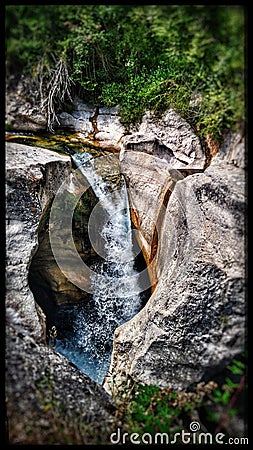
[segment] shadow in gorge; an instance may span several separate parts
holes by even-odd
[[[96,272],[104,275],[104,285],[96,286],[93,294],[86,293],[67,280],[56,263],[51,249],[49,237],[49,209],[43,216],[39,230],[39,245],[37,251],[32,260],[29,273],[29,284],[36,301],[46,314],[47,342],[58,352],[65,356],[84,373],[101,385],[109,367],[115,329],[120,325],[130,319],[142,309],[151,295],[150,287],[136,294],[126,294],[117,296],[117,292],[121,290],[122,286],[121,271],[127,267],[126,261],[121,265],[112,261],[104,259],[95,253],[89,240],[88,231],[89,216],[97,201],[92,189],[81,198],[78,214],[74,214],[73,221],[73,238],[79,254],[86,264]],[[145,260],[133,233],[131,233],[135,257],[131,264],[131,271],[138,273],[143,272],[147,273]],[[118,245],[117,239],[110,235],[110,245],[112,249]],[[148,273],[145,278],[145,286],[149,285]]]

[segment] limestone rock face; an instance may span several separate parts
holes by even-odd
[[[217,165],[220,161],[224,161],[228,163],[232,164],[237,167],[244,169],[246,168],[245,153],[245,140],[239,133],[235,133],[230,131],[227,134],[226,138],[223,143],[217,155],[213,160],[213,164]]]
[[[36,250],[38,244],[37,237],[37,232],[40,215],[52,199],[59,186],[71,171],[71,162],[69,157],[58,155],[50,151],[35,147],[30,147],[22,144],[6,143],[6,216],[7,221],[6,238],[6,305],[17,311],[30,329],[31,334],[38,338],[41,333],[41,328],[36,310],[34,299],[28,285],[28,272],[32,257]]]
[[[245,204],[245,184],[243,164],[234,165],[230,163],[231,146],[228,141],[223,144],[223,151],[214,157],[210,166],[202,173],[196,173],[178,181],[169,199],[161,229],[157,253],[157,268],[158,284],[147,304],[133,319],[116,330],[110,370],[114,378],[120,382],[125,375],[130,375],[135,381],[181,390],[200,380],[210,376],[224,367],[233,357],[244,349],[245,327],[245,292],[244,281],[245,277],[244,230]],[[229,141],[234,143],[234,154],[240,154],[244,149],[242,140],[228,136]],[[112,380],[108,374],[104,386],[110,392]]]
[[[184,178],[180,172],[171,168],[168,162],[149,154],[131,150],[120,155],[120,165],[121,169],[124,174],[128,187],[128,192],[130,200],[132,220],[136,229],[136,235],[140,247],[144,255],[148,269],[151,283],[154,289],[157,281],[157,265],[160,261],[157,257],[157,249],[160,232],[166,209],[167,203],[177,181]]]
[[[171,168],[180,169],[203,169],[205,162],[205,155],[198,137],[194,133],[189,124],[171,108],[161,119],[155,121],[149,111],[143,116],[141,124],[135,132],[125,136],[122,140],[121,145],[122,148],[121,155],[123,159],[125,157],[124,153],[132,150],[146,153],[157,157],[169,163]]]
[[[69,237],[72,236],[75,248],[82,261],[89,265],[91,264],[93,250],[88,237],[88,224],[90,214],[97,200],[91,188],[86,193],[85,198],[80,199],[75,208],[71,222],[71,228],[67,227],[66,220],[70,204],[77,201],[74,194],[76,190],[76,186],[73,180],[77,178],[72,174],[67,180],[64,199],[59,209],[62,216],[60,220],[61,226],[61,233],[55,232],[57,239],[57,255],[60,253],[64,255],[64,261],[69,261],[71,275],[69,279],[59,265],[53,249],[49,228],[53,229],[54,223],[49,221],[49,210],[45,213],[40,223],[38,238],[39,245],[37,251],[32,260],[29,271],[29,281],[30,287],[37,301],[47,315],[48,322],[48,327],[51,328],[50,320],[53,317],[58,305],[65,304],[71,304],[87,300],[89,297],[86,292],[71,281],[78,271],[73,260],[73,249],[69,242]],[[71,193],[67,190],[70,189]]]
[[[111,425],[113,420],[114,407],[110,398],[103,389],[76,368],[67,359],[50,348],[37,342],[26,329],[18,313],[11,308],[7,308],[6,315],[7,326],[6,331],[7,336],[6,345],[6,390],[9,444],[14,445],[81,444],[97,444],[98,440],[106,443],[110,442]]]
[[[82,373],[65,358],[46,345],[43,327],[45,323],[45,315],[36,303],[28,284],[28,272],[32,257],[36,250],[38,243],[37,233],[40,218],[62,183],[71,172],[71,162],[69,157],[60,155],[45,149],[18,144],[6,143],[6,218],[7,222],[6,235],[6,382],[6,394],[7,432],[10,444],[22,445],[31,444],[85,444],[96,443],[99,438],[108,442],[107,431],[112,421],[113,406],[111,400],[102,388]]]
[[[52,315],[57,305],[80,302],[86,299],[86,293],[68,280],[59,267],[52,252],[48,229],[40,233],[39,240],[39,248],[30,265],[29,278],[30,287],[37,301],[48,317],[48,320]],[[49,329],[51,324],[48,321]],[[68,255],[66,250],[66,255]]]
[[[173,110],[169,110],[161,119],[155,121],[149,112],[145,114],[139,127],[129,135],[124,136],[121,142],[120,167],[127,181],[132,210],[132,219],[138,232],[137,236],[139,244],[144,254],[153,290],[157,281],[157,267],[160,263],[156,252],[167,203],[177,181],[184,178],[185,173],[203,169],[205,164],[205,155],[200,142],[187,122],[183,119]]]
[[[74,130],[79,133],[80,140],[87,144],[94,145],[102,149],[109,149],[121,152],[122,158],[124,153],[130,150],[147,153],[168,162],[172,168],[181,169],[199,169],[204,167],[205,160],[205,156],[198,137],[194,134],[189,124],[171,109],[160,119],[156,121],[149,111],[143,116],[141,124],[132,127],[128,133],[120,121],[120,115],[117,107],[111,108],[95,108],[83,103],[78,99],[75,99],[72,113],[62,112],[57,116],[60,126]]]
[[[120,151],[120,141],[125,133],[125,129],[120,122],[118,109],[117,107],[111,108],[103,108],[97,109],[81,102],[80,100],[76,99],[74,103],[74,107],[72,113],[63,112],[57,116],[61,126],[67,128],[72,129],[79,133],[79,138],[83,143],[94,145],[102,149],[108,149],[116,151]]]

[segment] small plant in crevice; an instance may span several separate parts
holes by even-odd
[[[36,392],[36,394],[44,411],[48,411],[50,409],[54,407],[57,407],[57,404],[54,399],[53,390],[53,386],[50,371],[46,369],[44,373],[41,377],[41,378],[35,380]]]
[[[246,410],[247,374],[246,353],[244,353],[241,358],[234,358],[227,366],[225,370],[224,378],[214,390],[211,400],[207,405],[204,405],[204,413],[212,429],[216,433],[222,431],[228,434],[232,432],[235,420],[243,421],[246,417]]]
[[[176,392],[168,388],[160,388],[156,385],[147,385],[126,381],[122,383],[118,396],[114,394],[117,404],[117,412],[115,425],[121,427],[123,433],[136,433],[140,436],[147,432],[151,437],[158,433],[166,433],[172,436],[183,429],[189,431],[189,426],[192,421],[197,421],[200,426],[200,430],[211,433],[214,437],[217,433],[223,433],[226,437],[242,435],[246,432],[246,424],[247,415],[245,398],[247,389],[246,378],[247,365],[245,353],[230,362],[220,376],[207,382],[201,381],[191,390]]]
[[[55,345],[55,341],[57,337],[57,329],[55,325],[53,325],[49,330],[49,336],[48,340],[49,346],[53,348]]]

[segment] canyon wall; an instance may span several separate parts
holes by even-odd
[[[132,220],[137,230],[137,238],[145,257],[153,290],[158,280],[158,267],[161,265],[157,254],[158,242],[161,236],[161,231],[167,204],[177,182],[183,179],[186,175],[195,171],[202,171],[205,164],[205,153],[198,138],[187,122],[180,117],[175,111],[170,110],[160,119],[155,119],[147,112],[137,130],[128,135],[124,136],[121,142],[120,167],[127,181],[131,206]]]
[[[6,351],[5,355],[6,373],[5,383],[6,401],[6,425],[9,444],[21,445],[26,444],[85,444],[96,443],[101,440],[109,441],[108,431],[113,417],[113,405],[109,397],[102,388],[81,372],[63,356],[55,352],[45,341],[45,315],[41,308],[36,304],[28,283],[28,273],[32,258],[38,248],[38,230],[40,219],[62,183],[71,172],[71,158],[41,148],[31,147],[19,144],[6,143],[6,304]]]
[[[58,116],[62,127],[76,131],[78,138],[103,150],[120,151],[120,165],[127,182],[133,221],[139,243],[143,250],[152,284],[152,296],[141,312],[134,318],[116,330],[110,370],[104,384],[105,389],[110,393],[112,384],[119,383],[127,376],[138,382],[152,383],[179,390],[219,372],[232,358],[244,349],[245,339],[245,175],[244,159],[245,149],[243,136],[230,132],[221,146],[213,147],[207,138],[204,147],[189,125],[171,109],[159,121],[146,112],[140,125],[133,127],[128,134],[120,124],[117,109],[110,111],[95,111],[78,100],[71,114],[63,113]],[[37,329],[33,307],[30,314],[31,321],[35,321],[31,328]],[[14,236],[18,235],[17,228],[23,226],[12,222]],[[28,223],[34,219],[34,213],[27,216]]]
[[[42,212],[46,210],[60,185],[70,172],[71,168],[71,162],[69,157],[59,155],[39,148],[10,143],[6,143],[6,219],[7,223],[6,232],[6,307],[13,309],[20,314],[21,318],[25,320],[26,326],[29,326],[31,334],[38,338],[41,333],[36,306],[28,284],[28,272],[32,257],[37,250],[38,242],[37,234],[39,222]]]
[[[146,306],[130,321],[124,324],[116,330],[110,370],[104,384],[105,389],[110,392],[112,385],[119,384],[128,377],[136,381],[180,390],[188,387],[194,383],[218,373],[233,357],[243,351],[245,343],[245,203],[244,140],[237,134],[229,133],[219,151],[205,170],[187,176],[177,182],[169,198],[160,228],[160,237],[157,244],[156,261],[157,285]],[[157,209],[162,203],[163,195],[161,191],[156,199],[154,208],[150,207],[153,192],[157,193],[157,189],[152,189],[147,182],[145,171],[136,170],[136,165],[141,161],[144,168],[146,159],[149,169],[149,176],[154,186],[163,181],[162,171],[152,169],[144,152],[139,160],[134,150],[125,156],[125,148],[122,158],[122,169],[129,181],[129,189],[141,235],[152,237],[152,231],[148,233],[145,224],[156,223]],[[138,215],[138,204],[142,209]]]

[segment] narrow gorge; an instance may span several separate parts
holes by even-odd
[[[29,272],[30,286],[37,302],[47,314],[47,330],[48,340],[55,349],[67,357],[79,368],[93,379],[101,384],[105,374],[109,367],[114,329],[131,318],[139,311],[150,286],[146,274],[146,288],[141,290],[138,281],[138,269],[144,261],[137,243],[133,246],[130,213],[125,180],[119,172],[118,157],[113,155],[99,156],[92,156],[88,149],[82,153],[75,153],[70,157],[75,167],[55,197],[45,222],[42,217],[43,228],[40,233],[40,246],[32,261]],[[74,245],[79,250],[75,256],[75,248],[71,246],[72,231],[74,235]],[[72,227],[72,215],[74,222]]]
[[[100,431],[102,416],[105,429],[109,426],[114,406],[110,396],[128,380],[181,391],[221,371],[231,359],[242,352],[245,344],[244,255],[244,140],[239,134],[229,133],[220,149],[204,148],[187,123],[171,109],[158,123],[149,113],[144,116],[140,128],[127,135],[119,125],[117,111],[104,110],[97,117],[97,135],[90,139],[91,123],[86,120],[93,112],[77,99],[75,113],[58,116],[65,134],[60,135],[64,146],[55,152],[46,148],[47,140],[34,134],[6,133],[7,225],[7,286],[6,309],[8,336],[7,385],[9,414],[17,423],[24,424],[23,414],[30,428],[36,417],[38,430],[50,424],[50,416],[40,422],[41,401],[36,401],[39,383],[52,383],[57,402],[77,417],[90,415]],[[11,423],[14,441],[23,442],[28,430],[21,425],[21,430]],[[80,388],[81,412],[77,411],[76,395]],[[40,140],[42,145],[38,147],[30,144]],[[82,263],[89,272],[82,275]],[[80,148],[77,153],[71,146]]]
[[[99,445],[248,444],[248,431],[247,238],[247,139],[246,100],[247,66],[246,49],[247,7],[242,5],[5,5],[5,199],[6,235],[5,272],[5,445]]]

